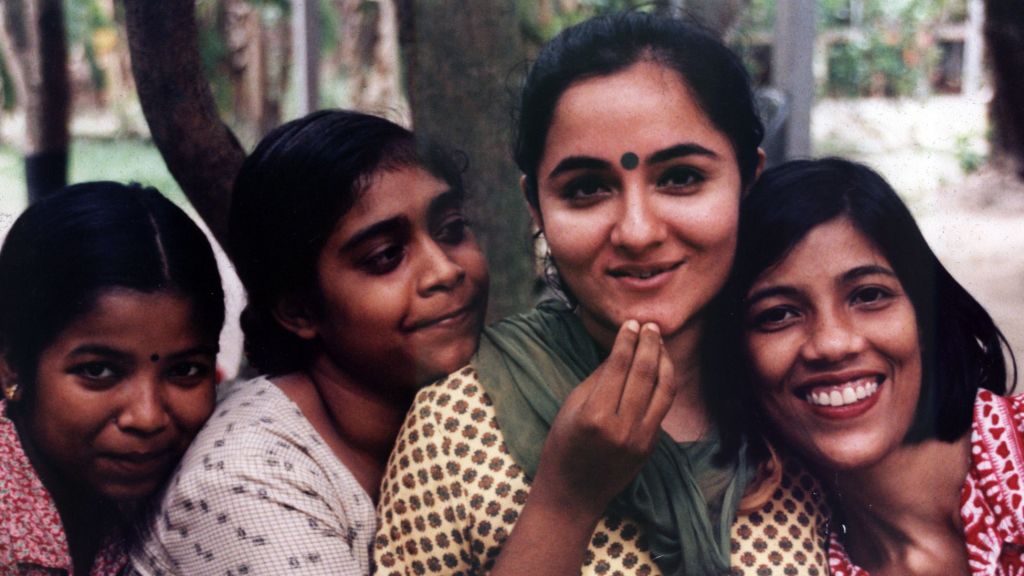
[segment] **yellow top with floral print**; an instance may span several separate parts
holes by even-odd
[[[459,574],[487,574],[526,502],[531,484],[509,455],[489,397],[480,386],[474,368],[467,367],[419,393],[401,431],[384,477],[378,509],[380,523],[374,546],[375,569],[380,575]],[[821,493],[815,480],[791,462],[785,462],[782,480],[769,502],[755,512],[738,515],[732,529],[731,554],[733,575],[826,575],[825,538],[817,532],[824,513],[815,494]],[[660,575],[652,559],[641,528],[629,518],[607,516],[598,523],[585,556],[582,575]]]

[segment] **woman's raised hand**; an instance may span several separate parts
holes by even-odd
[[[553,424],[544,446],[531,497],[553,498],[568,513],[600,518],[611,499],[628,485],[637,474],[654,448],[662,421],[671,405],[676,392],[673,369],[656,324],[650,323],[641,326],[635,319],[622,324],[607,360],[568,396]]]

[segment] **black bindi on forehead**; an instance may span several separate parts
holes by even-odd
[[[632,170],[636,168],[639,164],[639,158],[635,153],[631,152],[626,152],[621,156],[620,161],[622,167],[627,170]]]
[[[155,353],[150,356],[150,361],[154,363],[158,362],[160,359],[160,355]]]

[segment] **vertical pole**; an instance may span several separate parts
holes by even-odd
[[[298,104],[297,114],[302,116],[318,108],[318,28],[316,18],[317,0],[292,0],[292,8],[293,50],[292,54],[295,86]]]
[[[811,153],[810,122],[815,90],[813,70],[813,59],[816,31],[816,0],[778,0],[772,54],[772,73],[774,86],[785,94],[788,100],[789,115],[786,130],[786,158],[808,157]]]
[[[968,15],[965,30],[962,77],[962,93],[967,94],[972,94],[979,91],[983,82],[983,65],[984,43],[983,31],[984,23],[984,7],[983,0],[968,0]]]

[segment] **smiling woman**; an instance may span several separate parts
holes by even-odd
[[[309,574],[361,575],[370,572],[369,549],[376,525],[374,507],[384,466],[412,398],[420,387],[464,365],[476,347],[486,307],[489,280],[486,265],[463,211],[464,194],[459,167],[438,147],[420,146],[411,132],[380,117],[330,109],[287,123],[268,134],[247,159],[235,183],[230,228],[231,253],[249,298],[242,319],[248,358],[265,376],[229,385],[213,417],[195,441],[150,519],[143,542],[131,554],[137,574]]]
[[[717,39],[698,26],[658,15],[631,12],[595,18],[565,30],[543,48],[522,86],[515,151],[528,208],[545,239],[566,301],[550,301],[487,328],[471,364],[418,394],[384,476],[375,557],[381,574],[636,574],[824,574],[824,554],[815,530],[814,481],[792,468],[776,467],[778,483],[756,481],[761,446],[732,394],[739,350],[716,343],[717,295],[726,282],[736,247],[740,199],[760,172],[762,129],[743,64]]]
[[[836,515],[831,536],[830,569],[834,575],[899,574],[1015,574],[1024,569],[1021,552],[1024,512],[1020,478],[1024,470],[1024,398],[1002,398],[1007,389],[1005,339],[983,307],[952,278],[927,245],[910,214],[889,185],[868,167],[839,159],[792,162],[767,171],[744,202],[734,287],[754,382],[761,405],[778,437],[802,455],[823,478],[835,479],[829,487]]]
[[[0,381],[4,394],[0,410],[0,574],[42,573],[116,574],[126,562],[122,529],[132,520],[130,512],[161,486],[213,409],[217,341],[224,315],[223,293],[212,251],[201,230],[179,209],[153,189],[101,182],[76,185],[31,206],[17,219],[0,252]]]

